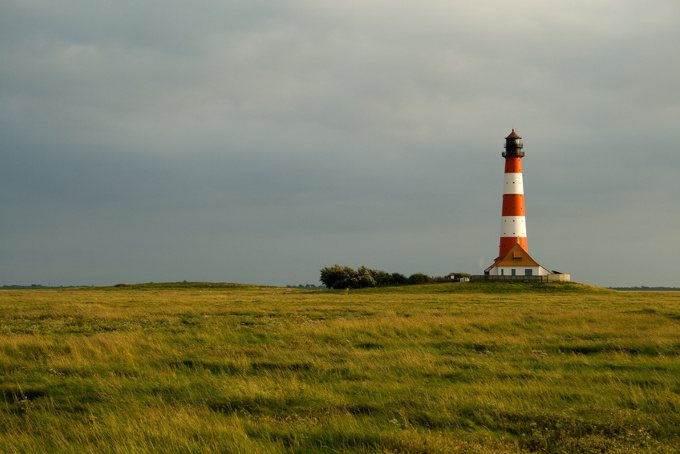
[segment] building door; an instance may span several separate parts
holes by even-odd
[[[511,269],[511,274],[512,276],[516,276],[516,269]]]

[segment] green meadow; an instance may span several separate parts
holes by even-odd
[[[677,452],[680,445],[680,292],[617,292],[573,284],[450,284],[343,291],[317,291],[237,285],[180,283],[81,289],[0,291],[0,452],[132,453],[139,452],[408,452],[419,453],[484,452]]]

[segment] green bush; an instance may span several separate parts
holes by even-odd
[[[372,270],[363,266],[356,271],[357,288],[374,287],[378,284],[373,274],[379,273],[383,273],[382,271]]]
[[[396,285],[394,286],[404,285],[408,284],[408,278],[405,276],[399,273],[392,273],[390,276],[390,281],[391,283],[385,285]]]
[[[423,273],[415,273],[408,277],[408,284],[413,285],[417,285],[426,284],[432,282],[432,278],[429,276]]]
[[[321,282],[328,288],[336,289],[357,288],[380,287],[408,285],[418,285],[436,282],[450,281],[449,277],[434,278],[422,273],[416,273],[407,278],[407,277],[399,273],[388,273],[384,271],[361,266],[356,270],[350,267],[337,264],[332,266],[322,268],[320,278]]]
[[[320,278],[321,282],[328,288],[338,289],[351,288],[358,288],[357,272],[349,267],[335,264],[337,265],[322,268]]]

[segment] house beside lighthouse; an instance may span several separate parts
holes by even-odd
[[[523,177],[521,161],[524,156],[522,138],[514,129],[505,139],[505,150],[502,154],[505,160],[504,184],[502,209],[501,230],[498,256],[490,266],[484,270],[484,276],[473,276],[473,280],[528,280],[551,281],[569,281],[571,275],[550,270],[541,265],[529,255],[528,247],[524,199]]]

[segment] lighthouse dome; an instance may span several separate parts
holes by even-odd
[[[513,128],[511,132],[506,138],[506,140],[511,139],[521,139],[522,137],[518,135],[514,128]]]

